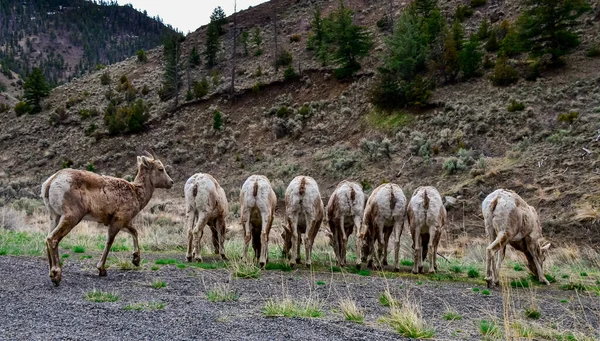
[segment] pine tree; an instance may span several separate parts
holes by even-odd
[[[495,29],[491,31],[488,41],[486,43],[485,47],[488,52],[494,52],[498,50],[499,48],[498,35],[496,30]]]
[[[446,82],[454,82],[460,71],[460,65],[459,54],[456,42],[452,34],[447,34],[444,40],[444,52],[443,56],[444,72],[443,72]]]
[[[218,7],[214,9],[210,17],[210,21],[212,25],[213,23],[217,28],[217,33],[220,37],[224,32],[222,26],[227,23],[226,15],[224,11],[221,6],[218,6]]]
[[[359,61],[360,58],[366,56],[369,52],[372,46],[371,36],[364,27],[353,24],[352,16],[353,12],[345,6],[343,0],[341,0],[338,9],[332,14],[330,19],[332,24],[331,37],[334,47],[332,54],[332,60],[341,66],[334,71],[338,78],[344,78],[352,75],[361,68]]]
[[[201,58],[195,46],[194,46],[191,51],[189,57],[189,64],[192,66],[199,66],[201,62]]]
[[[253,29],[252,40],[256,48],[256,50],[255,55],[258,56],[262,55],[263,51],[262,50],[262,41],[263,41],[261,32],[259,27],[257,26]]]
[[[478,40],[476,36],[471,36],[469,40],[464,44],[463,49],[459,52],[460,62],[460,68],[462,72],[464,79],[469,79],[478,76],[480,67],[482,66],[482,60],[483,54],[480,49],[480,45]]]
[[[476,34],[476,37],[480,40],[484,40],[488,38],[490,34],[489,25],[488,19],[484,18],[481,23]]]
[[[211,21],[207,28],[206,35],[206,49],[205,53],[207,66],[211,68],[215,66],[217,61],[217,54],[220,48],[219,27],[216,23]]]
[[[240,42],[243,48],[244,52],[244,56],[248,56],[249,54],[248,44],[249,42],[249,33],[248,31],[244,31],[241,36]]]
[[[584,13],[590,10],[590,5],[584,0],[525,0],[525,4],[527,8],[518,20],[519,29],[523,41],[534,56],[538,56],[548,53],[551,55],[551,60],[554,65],[560,65],[562,57],[578,46],[580,42],[578,34],[573,31],[573,27],[577,25],[577,19]]]
[[[29,105],[31,114],[35,114],[41,112],[41,100],[49,95],[50,88],[46,80],[42,70],[39,68],[34,68],[30,74],[27,78],[23,86],[24,92],[23,98],[25,102]]]
[[[165,61],[163,85],[159,91],[159,95],[163,101],[175,97],[175,108],[178,104],[180,79],[180,60],[181,48],[180,44],[183,37],[179,35],[172,35],[166,39],[164,45],[164,55]]]

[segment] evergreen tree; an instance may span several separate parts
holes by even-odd
[[[206,36],[206,48],[205,53],[207,65],[210,68],[215,67],[217,60],[217,55],[220,48],[219,27],[218,21],[211,21],[207,27]]]
[[[463,43],[464,39],[464,31],[461,22],[457,20],[454,20],[452,28],[452,36],[455,42],[457,50],[461,50],[462,48]]]
[[[307,49],[310,50],[315,51],[318,60],[324,65],[327,63],[328,57],[328,50],[330,23],[328,19],[322,18],[322,14],[321,10],[319,6],[315,6],[312,22],[311,20],[311,31],[309,34],[307,41]]]
[[[256,50],[255,55],[258,56],[262,55],[263,51],[262,50],[262,41],[263,41],[261,32],[259,27],[257,26],[253,29],[252,40],[256,48]]]
[[[249,33],[248,31],[244,31],[241,36],[240,42],[242,45],[244,53],[244,56],[248,56],[249,54],[248,44],[249,42]]]
[[[372,46],[371,36],[364,27],[353,24],[352,18],[353,12],[345,6],[343,0],[341,0],[338,9],[330,15],[331,25],[331,38],[334,48],[332,54],[332,60],[340,66],[335,71],[337,78],[344,78],[350,76],[360,69],[360,64],[358,60],[368,54]]]
[[[476,37],[480,40],[484,40],[488,38],[490,34],[489,25],[488,19],[484,18],[481,23],[476,34]]]
[[[180,44],[183,37],[180,35],[172,35],[166,39],[164,45],[164,55],[165,61],[163,85],[159,91],[159,95],[162,101],[175,97],[175,106],[177,106],[178,102],[180,78],[180,69],[181,71],[180,60],[181,48]]]
[[[200,55],[197,50],[195,46],[194,46],[191,51],[189,57],[189,64],[192,66],[199,66],[201,63],[201,59]]]
[[[498,35],[496,30],[495,29],[491,31],[488,41],[486,43],[485,47],[488,52],[494,52],[498,50],[499,48]]]
[[[215,25],[217,28],[217,34],[221,36],[224,32],[222,26],[227,23],[226,15],[224,11],[221,6],[218,6],[218,7],[214,9],[210,17],[210,23]]]
[[[523,41],[534,56],[538,56],[548,53],[551,55],[551,60],[554,65],[560,65],[562,57],[578,46],[580,42],[578,34],[572,30],[577,23],[577,19],[584,13],[590,10],[589,4],[584,0],[525,0],[526,9],[519,19],[518,23]]]
[[[41,105],[41,100],[49,95],[50,88],[46,80],[42,70],[39,68],[33,68],[32,72],[28,76],[23,86],[24,92],[23,98],[25,102],[30,108],[30,113],[33,114],[39,113],[42,110]]]
[[[482,60],[483,54],[480,49],[480,45],[478,40],[476,36],[471,36],[469,40],[464,44],[463,49],[459,52],[460,62],[460,68],[462,72],[464,79],[469,79],[478,76],[480,67],[482,66]]]
[[[454,82],[460,71],[460,66],[459,54],[456,42],[453,35],[447,34],[444,40],[443,68],[443,72],[446,82]]]

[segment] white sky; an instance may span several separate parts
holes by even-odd
[[[165,24],[170,24],[170,25],[186,34],[194,31],[201,26],[210,22],[210,15],[216,6],[221,6],[224,10],[227,16],[233,14],[234,0],[117,0],[120,5],[131,3],[133,7],[143,12],[145,9],[150,17],[159,16]],[[237,7],[238,11],[244,10],[251,6],[255,6],[268,0],[237,0]]]

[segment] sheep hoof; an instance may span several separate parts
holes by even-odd
[[[420,274],[424,273],[423,266],[419,266],[418,269],[418,273],[422,273]]]
[[[202,263],[203,261],[204,260],[200,257],[195,257],[194,261],[198,263]]]
[[[487,279],[486,277],[486,284],[487,288],[492,288],[494,283],[493,284],[493,280],[491,279]]]
[[[192,256],[187,256],[186,258],[188,262],[192,262]]]
[[[141,258],[139,254],[138,253],[134,253],[133,256],[132,262],[135,267],[136,265],[136,267],[140,265],[140,262]]]
[[[106,277],[107,275],[107,270],[103,268],[102,269],[98,269],[99,271],[99,276],[102,277]]]
[[[311,263],[307,262],[306,265],[306,266],[309,270],[311,267]]]
[[[358,263],[357,265],[356,263],[356,269],[359,270],[361,269],[362,265],[362,263]]]
[[[228,259],[225,254],[221,254],[221,259],[225,261],[229,260]]]
[[[264,269],[265,265],[265,262],[259,262],[259,265],[261,269]]]
[[[59,285],[61,281],[61,271],[58,269],[52,269],[50,272],[50,276],[51,280],[55,286],[59,286]]]
[[[399,272],[400,271],[399,267],[395,267],[393,271],[395,272]]]
[[[384,260],[382,264],[384,265],[382,266],[387,266],[388,264],[387,260]]]
[[[419,273],[417,268],[414,268],[410,271],[414,274],[418,274]]]
[[[301,259],[302,258],[297,258],[296,260],[296,264],[301,265],[302,264]]]

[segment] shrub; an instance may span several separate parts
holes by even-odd
[[[141,91],[142,95],[147,96],[150,91],[149,87],[145,84],[142,89]]]
[[[472,36],[467,43],[464,44],[463,49],[459,53],[460,64],[460,68],[463,74],[463,79],[469,79],[479,75],[479,70],[481,67],[483,54],[480,50],[480,45],[476,38]]]
[[[109,85],[111,81],[110,73],[109,73],[107,69],[105,72],[104,71],[100,77],[101,86],[102,85]]]
[[[525,76],[525,80],[530,81],[534,81],[538,79],[541,75],[540,66],[540,62],[538,61],[534,61],[529,64],[527,72]]]
[[[136,52],[138,62],[145,63],[149,60],[148,59],[146,51],[143,49],[141,49]]]
[[[0,113],[2,113],[7,112],[10,108],[10,106],[9,105],[4,103],[0,103]]]
[[[480,333],[484,336],[494,337],[498,337],[501,333],[500,329],[498,327],[494,321],[482,320],[481,320],[479,325],[480,329]]]
[[[88,119],[88,118],[97,116],[99,113],[97,109],[95,108],[91,108],[93,109],[80,109],[78,112],[79,116],[83,119]]]
[[[87,171],[92,172],[96,172],[96,169],[93,163],[91,163],[91,162],[87,164],[86,169]]]
[[[495,29],[490,32],[488,41],[486,43],[485,47],[488,52],[493,52],[497,51],[500,47],[500,45],[498,41],[498,34],[496,30]]]
[[[137,90],[134,86],[129,83],[128,82],[127,91],[126,89],[125,99],[129,102],[131,102],[135,100],[137,96]]]
[[[574,111],[573,112],[560,114],[558,117],[558,121],[564,123],[572,124],[579,116],[579,113]]]
[[[60,106],[55,109],[54,113],[51,114],[49,118],[49,123],[53,126],[57,126],[64,122],[68,117],[65,107]]]
[[[292,114],[292,110],[290,109],[286,106],[281,106],[276,112],[276,116],[280,118],[288,117],[288,116]]]
[[[500,53],[508,56],[512,56],[517,54],[523,51],[522,43],[521,38],[515,27],[511,25],[508,28],[508,30],[504,38],[500,44]]]
[[[467,273],[468,277],[471,278],[479,278],[480,275],[478,270],[475,268],[470,268]]]
[[[17,116],[21,116],[22,115],[30,112],[31,110],[30,106],[26,103],[22,101],[20,101],[15,105],[14,110]]]
[[[476,7],[478,7],[483,6],[487,4],[487,0],[471,0],[471,6],[475,8]]]
[[[476,34],[476,36],[479,40],[483,40],[487,39],[490,35],[489,23],[487,19],[485,18],[484,18],[481,23]]]
[[[218,130],[220,130],[222,126],[223,122],[222,115],[221,111],[215,110],[213,117],[213,129]]]
[[[254,74],[252,75],[257,78],[262,76],[263,75],[263,71],[261,65],[258,65],[258,66]]]
[[[136,133],[142,131],[145,123],[149,117],[148,108],[142,99],[140,99],[126,106],[117,108],[113,103],[110,103],[106,110],[104,117],[104,122],[109,131],[109,134],[114,135],[125,133]]]
[[[541,317],[541,313],[536,307],[532,306],[527,308],[526,308],[524,312],[526,317],[533,319],[538,319]]]
[[[452,157],[448,159],[444,162],[443,167],[447,174],[454,174],[458,172],[466,170],[474,164],[475,164],[475,160],[472,156],[472,151],[460,148],[458,152],[457,157]]]
[[[292,65],[289,65],[284,72],[284,80],[286,81],[290,81],[295,80],[299,78],[299,76],[296,72]]]
[[[467,18],[473,15],[473,9],[467,6],[466,6],[459,4],[456,8],[454,16],[454,19],[457,20],[461,22],[465,20]]]
[[[129,82],[129,81],[126,75],[125,74],[121,76],[119,80],[120,84],[124,84]]]
[[[525,109],[525,105],[521,102],[515,101],[517,100],[512,99],[510,103],[507,107],[507,111],[510,112],[522,111]]]
[[[288,66],[292,64],[293,58],[290,52],[286,51],[287,50],[282,50],[277,57],[275,63],[276,66]]]
[[[194,96],[198,99],[205,97],[208,94],[210,86],[208,81],[206,77],[204,77],[201,81],[194,84]]]
[[[185,101],[191,101],[194,97],[194,95],[192,91],[190,90],[188,90],[185,95]]]
[[[92,136],[93,134],[97,129],[98,128],[96,124],[94,123],[90,123],[86,129],[85,128],[84,134],[87,136]]]
[[[253,93],[256,94],[260,93],[261,88],[263,88],[264,84],[263,82],[258,82],[253,85],[252,90]]]
[[[600,45],[596,44],[592,45],[586,52],[586,56],[591,58],[600,57]]]
[[[518,71],[509,63],[507,57],[503,56],[497,60],[491,79],[494,85],[499,86],[507,86],[515,83],[518,81],[519,77]]]
[[[295,34],[291,35],[289,39],[291,43],[298,42],[302,39],[301,38],[300,34]]]

